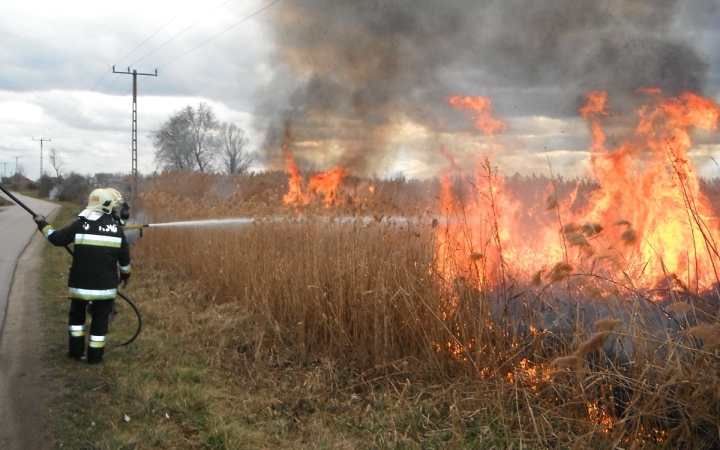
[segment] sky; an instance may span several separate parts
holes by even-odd
[[[96,2],[67,0],[62,2],[30,0],[0,4],[0,174],[12,175],[18,164],[31,179],[39,178],[42,146],[42,171],[55,175],[48,156],[51,148],[61,157],[63,173],[131,172],[132,76],[112,72],[133,70],[158,76],[138,76],[138,171],[147,175],[158,169],[150,133],[183,107],[207,102],[222,122],[234,123],[245,130],[250,150],[257,154],[253,170],[284,169],[283,145],[292,151],[302,170],[329,170],[338,164],[359,175],[430,177],[448,165],[440,149],[448,150],[468,164],[482,152],[490,152],[503,173],[548,174],[583,175],[588,168],[589,129],[577,112],[589,90],[607,90],[614,115],[632,121],[638,106],[638,87],[659,87],[668,96],[689,90],[720,102],[720,7],[712,0],[544,0],[449,0],[213,0]],[[508,123],[506,129],[490,137],[474,130],[470,116],[449,106],[451,95],[489,97],[493,114]],[[720,133],[695,133],[695,145],[690,153],[702,176],[719,177]]]

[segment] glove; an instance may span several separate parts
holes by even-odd
[[[33,219],[37,225],[39,230],[42,231],[45,227],[49,225],[44,216],[40,215],[37,215],[33,216]]]
[[[122,286],[124,289],[127,285],[129,280],[130,274],[131,273],[120,273],[120,281],[122,282]]]
[[[125,202],[124,201],[121,207],[120,216],[120,218],[124,221],[130,220],[129,219],[129,212],[130,206]]]

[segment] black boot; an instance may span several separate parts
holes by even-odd
[[[102,362],[103,358],[104,351],[104,347],[91,347],[89,346],[87,350],[87,359],[88,363],[92,364],[96,364]]]
[[[72,336],[72,334],[69,338],[69,349],[68,356],[75,359],[80,360],[84,354],[85,346],[85,336]]]

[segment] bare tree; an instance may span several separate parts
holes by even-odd
[[[175,170],[197,170],[201,172],[210,172],[218,149],[214,135],[219,127],[219,123],[212,108],[204,103],[200,103],[197,109],[189,105],[173,115],[159,129],[151,133],[156,150],[155,157],[156,163],[166,169]]]
[[[156,164],[164,169],[169,170],[191,171],[196,169],[191,156],[190,145],[190,139],[188,125],[181,113],[176,113],[169,118],[159,129],[152,132],[151,135],[156,150],[155,154]]]
[[[16,173],[24,176],[26,175],[26,171],[23,165],[22,164],[18,164],[17,166]]]
[[[56,177],[59,178],[60,176],[60,171],[63,165],[63,163],[62,159],[59,154],[58,154],[54,148],[51,148],[49,155],[50,162],[56,172]]]
[[[243,129],[238,127],[234,124],[222,123],[219,134],[220,146],[219,154],[224,168],[229,174],[237,173],[238,174],[245,173],[254,160],[254,155],[248,151],[247,146],[249,141]]]
[[[191,153],[200,172],[212,171],[212,164],[216,155],[216,147],[213,134],[219,126],[219,123],[212,108],[205,103],[200,103],[196,110],[190,106],[186,107],[182,112],[190,126],[191,138]]]

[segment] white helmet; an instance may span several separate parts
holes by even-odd
[[[124,200],[121,193],[115,189],[113,188],[105,188],[113,197],[115,201],[115,205],[122,203]]]
[[[87,209],[89,209],[107,214],[111,214],[115,206],[116,200],[112,193],[106,189],[95,189],[90,194],[88,198],[88,204]]]

